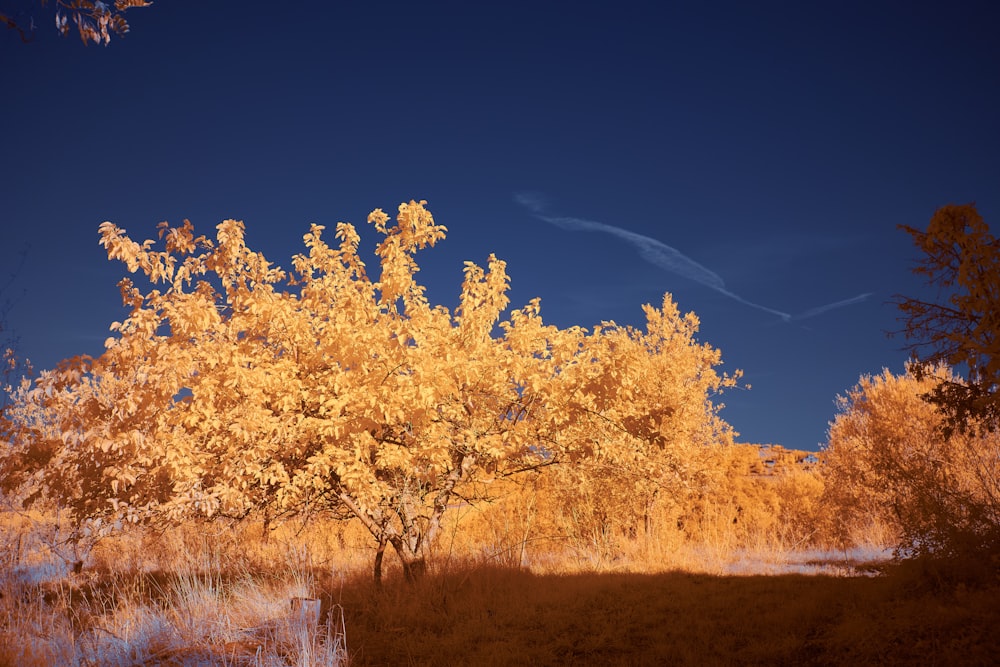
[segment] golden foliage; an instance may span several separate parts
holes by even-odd
[[[998,548],[1000,533],[1000,437],[996,433],[952,432],[946,435],[942,428],[946,417],[923,397],[941,382],[959,382],[945,366],[938,366],[917,376],[911,372],[896,376],[887,370],[880,375],[862,377],[858,385],[837,400],[840,411],[831,427],[825,455],[827,463],[827,501],[837,515],[841,535],[849,531],[853,522],[886,520],[897,527],[902,538],[897,551],[900,555],[928,553],[940,555],[954,555]]]
[[[694,543],[712,544],[721,549],[736,552],[747,549],[767,549],[792,550],[823,545],[827,536],[823,520],[824,512],[821,500],[824,484],[816,467],[803,461],[809,452],[785,449],[776,445],[737,444],[731,447],[710,450],[705,466],[705,483],[702,491],[679,509],[678,522],[688,540]]]
[[[113,333],[99,359],[75,358],[21,386],[15,411],[25,430],[2,464],[26,495],[54,495],[82,520],[101,521],[103,526],[191,517],[264,517],[331,509],[359,518],[381,546],[390,543],[406,564],[417,568],[450,503],[518,472],[587,459],[629,482],[592,477],[600,496],[621,492],[638,499],[697,483],[697,451],[731,437],[710,397],[736,380],[715,373],[720,352],[695,341],[698,318],[681,314],[667,294],[660,309],[645,305],[646,331],[605,322],[591,331],[543,324],[537,299],[500,321],[508,304],[506,263],[490,255],[486,269],[468,261],[457,310],[431,305],[417,280],[416,252],[445,238],[422,201],[401,204],[394,224],[378,209],[368,219],[383,240],[378,244],[379,277],[372,281],[358,253],[360,237],[352,224],[337,224],[337,245],[327,245],[321,225],[312,225],[288,274],[245,245],[244,224],[230,219],[217,226],[215,240],[195,235],[192,224],[160,225],[160,241],[135,242],[111,222],[100,225],[101,242],[110,257],[151,283],[145,293],[128,278],[119,283],[129,317],[110,326]]]

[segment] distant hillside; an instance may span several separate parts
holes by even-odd
[[[817,453],[803,450],[789,449],[777,444],[761,444],[739,443],[736,447],[747,448],[748,450],[757,449],[757,459],[748,454],[747,459],[749,467],[748,473],[754,475],[765,476],[781,474],[793,470],[811,470],[821,463],[821,459]]]

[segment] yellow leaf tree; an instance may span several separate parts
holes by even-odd
[[[880,375],[865,376],[844,396],[838,398],[839,412],[831,425],[825,453],[826,501],[837,516],[836,527],[841,536],[846,536],[860,523],[885,520],[899,531],[898,555],[970,556],[1000,550],[1000,438],[994,431],[974,429],[946,433],[942,427],[948,417],[922,398],[938,384],[961,382],[946,366],[924,367],[918,375],[911,364],[907,373],[896,375],[887,370]]]
[[[536,299],[500,322],[508,303],[506,264],[491,255],[485,269],[468,262],[456,311],[430,304],[417,280],[416,252],[441,240],[446,233],[420,201],[401,205],[394,223],[379,209],[368,220],[383,238],[376,248],[380,275],[373,281],[358,253],[359,236],[352,224],[337,224],[335,245],[328,245],[318,224],[304,236],[306,251],[292,259],[292,272],[285,272],[245,245],[244,224],[230,220],[219,225],[214,239],[196,235],[189,221],[174,229],[161,223],[160,241],[135,242],[110,222],[99,228],[109,258],[146,277],[151,287],[145,293],[126,278],[119,284],[129,312],[99,358],[75,358],[21,386],[14,412],[23,432],[0,458],[1,472],[28,497],[55,496],[80,519],[113,527],[123,522],[178,521],[193,517],[261,517],[267,522],[288,515],[335,509],[361,520],[378,544],[375,574],[380,577],[382,552],[389,545],[400,556],[407,578],[418,576],[450,505],[473,498],[485,481],[586,458],[635,467],[646,460],[666,461],[677,476],[684,476],[684,448],[711,445],[710,433],[723,432],[710,396],[733,380],[715,374],[718,352],[694,340],[698,320],[681,316],[667,294],[662,309],[646,306],[646,332],[607,323],[593,331],[544,325]]]

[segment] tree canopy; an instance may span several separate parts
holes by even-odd
[[[938,289],[939,300],[933,301],[897,296],[896,302],[903,315],[904,335],[915,358],[920,362],[913,370],[918,374],[941,363],[967,370],[967,378],[961,381],[942,379],[928,394],[929,400],[940,407],[948,417],[946,429],[963,429],[973,423],[983,428],[995,428],[1000,414],[1000,396],[996,393],[1000,382],[1000,245],[973,204],[944,206],[933,215],[926,231],[903,225],[923,254],[914,272],[926,278],[929,285]]]
[[[360,237],[352,224],[337,224],[335,246],[327,243],[322,225],[313,225],[304,237],[306,251],[292,258],[292,271],[282,270],[246,245],[243,222],[221,222],[214,239],[195,235],[193,224],[160,225],[159,241],[136,242],[111,222],[100,225],[100,238],[109,256],[149,281],[145,292],[127,277],[119,283],[129,317],[114,324],[103,355],[70,359],[20,386],[14,413],[23,430],[0,459],[4,480],[26,498],[55,497],[80,521],[109,528],[131,522],[258,516],[266,521],[292,514],[334,510],[362,521],[382,549],[391,544],[409,574],[418,570],[452,504],[476,500],[496,478],[594,458],[612,465],[645,466],[663,478],[686,479],[686,453],[732,437],[711,398],[735,379],[715,373],[721,353],[695,339],[699,321],[692,313],[682,316],[668,294],[659,308],[645,305],[645,331],[605,322],[591,330],[544,325],[538,299],[500,319],[508,304],[506,263],[491,255],[485,268],[467,261],[457,309],[431,304],[417,279],[416,252],[443,239],[446,232],[420,201],[401,204],[395,224],[378,208],[368,220],[382,239],[376,249],[380,275],[374,281],[358,253]]]

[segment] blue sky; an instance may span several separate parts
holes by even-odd
[[[99,354],[109,323],[122,315],[116,282],[125,274],[97,245],[97,226],[109,219],[141,238],[153,237],[157,222],[189,219],[204,233],[226,217],[245,220],[249,243],[286,267],[311,223],[355,222],[360,228],[373,207],[392,211],[402,200],[425,199],[449,238],[418,258],[433,301],[455,304],[465,259],[483,263],[491,251],[507,261],[515,306],[540,295],[543,317],[560,326],[642,322],[642,303],[660,303],[664,291],[702,319],[701,339],[722,349],[726,370],[743,369],[752,389],[728,392],[723,413],[746,440],[815,450],[824,440],[836,399],[865,373],[901,369],[907,354],[884,333],[898,327],[892,294],[930,296],[910,270],[917,254],[898,224],[924,225],[940,205],[975,201],[989,223],[1000,217],[1000,11],[987,2],[698,3],[630,2],[378,3],[219,3],[164,2],[128,12],[133,31],[105,48],[58,37],[42,9],[35,42],[22,45],[12,30],[0,33],[5,95],[0,111],[4,137],[0,173],[0,271],[7,275],[24,246],[29,254],[14,287],[25,295],[9,314],[27,356],[42,369],[77,353]],[[367,249],[376,237],[362,228]]]

